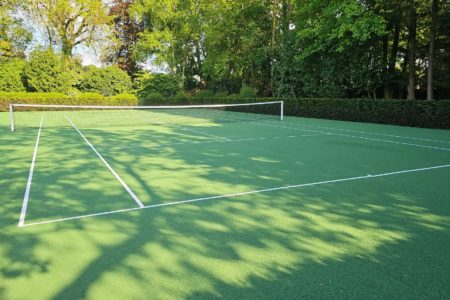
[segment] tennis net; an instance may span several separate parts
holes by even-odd
[[[121,127],[153,125],[178,125],[201,124],[235,122],[249,122],[269,119],[274,120],[283,120],[283,101],[230,104],[198,105],[149,106],[100,106],[78,105],[51,105],[29,104],[10,104],[10,122],[12,131],[22,128],[36,128],[41,126],[48,127],[69,127],[73,123],[80,127],[106,127],[117,126]]]

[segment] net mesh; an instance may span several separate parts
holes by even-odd
[[[48,105],[16,104],[11,105],[11,129],[15,130],[23,128],[39,128],[42,119],[44,127],[70,127],[72,122],[81,127],[109,127],[116,126],[120,127],[154,125],[180,125],[237,122],[248,122],[264,120],[282,120],[282,102],[263,102],[259,103],[216,105],[163,106],[92,106]]]

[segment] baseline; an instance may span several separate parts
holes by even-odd
[[[439,169],[450,168],[450,164],[436,166],[396,171],[376,174],[369,174],[360,176],[343,178],[337,179],[292,185],[269,188],[237,193],[198,198],[186,200],[163,203],[134,208],[124,209],[98,213],[58,219],[31,223],[24,225],[26,227],[47,224],[81,219],[93,217],[133,211],[144,209],[178,205],[199,202],[210,200],[219,199],[230,198],[254,194],[265,193],[275,191],[293,189],[328,184],[353,181],[398,175],[402,174],[422,172]]]
[[[121,184],[133,199],[140,208],[143,208],[144,206],[140,199],[137,196],[131,189],[123,180],[114,170],[110,165],[97,150],[77,127],[72,121],[69,117],[66,117],[69,122],[72,126],[80,135],[88,145],[96,154],[109,170]]]

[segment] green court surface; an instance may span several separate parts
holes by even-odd
[[[200,122],[189,122],[189,116],[171,115],[173,119],[184,119],[178,124],[102,126],[84,125],[77,119],[60,119],[67,126],[51,122],[54,118],[35,118],[33,125],[10,132],[7,113],[0,113],[0,226],[0,299],[222,299],[377,298],[443,299],[450,297],[450,131],[286,117],[284,122],[273,118],[263,118],[249,122],[219,122],[205,115]]]

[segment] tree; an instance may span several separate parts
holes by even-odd
[[[24,53],[32,37],[31,33],[25,26],[22,20],[15,14],[21,7],[18,1],[14,0],[4,0],[0,5],[0,58],[25,57]]]
[[[24,76],[27,87],[28,90],[32,92],[56,92],[67,93],[71,90],[74,76],[71,71],[70,62],[65,60],[65,58],[60,55],[55,54],[52,50],[48,50],[42,51],[38,50],[33,52],[28,63],[26,65],[24,69]]]
[[[132,77],[138,70],[137,62],[133,54],[134,48],[138,40],[138,35],[143,29],[143,25],[130,15],[130,8],[133,3],[133,0],[113,0],[110,8],[109,15],[113,17],[114,28],[113,33],[115,40],[114,45],[106,55],[105,60],[110,63],[115,63],[123,70],[127,72]]]
[[[107,13],[107,8],[102,0],[29,0],[28,8],[30,13],[34,16],[37,23],[46,29],[49,45],[51,47],[55,44],[60,44],[63,55],[71,56],[73,48],[81,44],[92,45],[94,41],[101,38],[107,31],[105,27],[110,23],[112,18]],[[100,28],[104,31],[99,32]]]
[[[438,7],[439,1],[437,0],[432,0],[431,9],[431,19],[430,34],[429,53],[428,66],[427,89],[427,100],[432,100],[434,95],[433,88],[434,88],[433,81],[434,70],[435,50],[435,44],[437,28]]]
[[[237,93],[243,84],[257,89],[261,95],[267,96],[272,94],[271,76],[275,53],[277,49],[276,42],[276,35],[273,31],[273,26],[278,26],[279,22],[273,23],[273,18],[278,16],[272,16],[273,5],[271,1],[256,1],[246,0],[238,2],[227,2],[216,9],[211,17],[211,23],[206,27],[205,38],[206,55],[203,67],[208,80],[216,90],[224,90],[229,93]]]
[[[20,92],[25,91],[23,72],[24,71],[25,61],[21,59],[10,59],[8,60],[4,60],[0,61],[0,91],[7,92]]]
[[[375,97],[377,87],[381,84],[381,77],[383,70],[381,56],[381,38],[385,33],[386,21],[375,13],[368,5],[356,0],[330,1],[325,5],[323,1],[311,0],[299,7],[295,19],[295,41],[294,48],[295,64],[300,73],[300,78],[294,84],[301,87],[299,96],[318,97],[352,97],[365,95]]]
[[[171,74],[181,78],[180,83],[180,89],[183,89],[187,73],[193,78],[198,76],[202,82],[201,67],[205,57],[204,44],[204,34],[203,27],[204,23],[207,19],[204,14],[207,9],[217,5],[216,1],[210,0],[142,0],[133,4],[133,10],[134,14],[144,25],[144,30],[139,36],[139,41],[136,48],[136,57],[142,61],[147,61],[149,57],[153,57],[153,63],[166,67]]]
[[[410,0],[408,12],[408,77],[407,100],[415,100],[415,88],[416,80],[415,82],[416,70],[416,45],[417,39],[416,41],[417,27],[417,13],[415,5],[415,0]]]
[[[172,97],[176,95],[177,91],[179,91],[179,80],[174,76],[170,74],[151,74],[142,72],[137,75],[134,84],[139,98],[143,99],[147,98],[150,94],[159,94],[165,97]]]
[[[122,70],[117,66],[111,66],[103,68],[98,68],[94,66],[90,66],[83,76],[80,82],[77,86],[80,91],[85,92],[94,92],[99,93],[105,96],[111,96],[130,91],[131,87],[131,80],[127,73]]]

